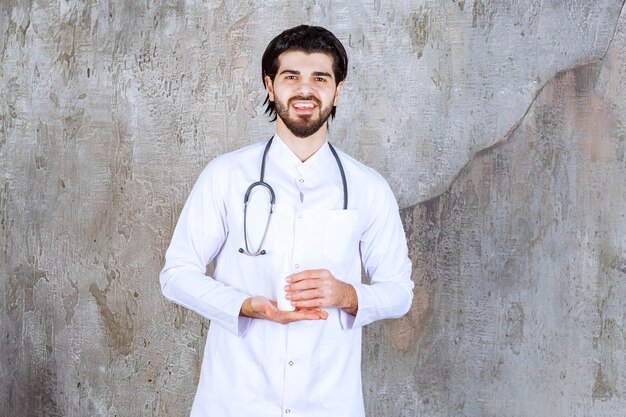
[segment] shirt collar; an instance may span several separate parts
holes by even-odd
[[[329,147],[328,140],[325,140],[324,144],[312,155],[303,163],[299,158],[286,144],[276,132],[270,151],[270,154],[274,154],[278,161],[286,166],[297,169],[300,173],[313,171],[322,172],[328,163],[334,161],[334,157],[333,157]],[[275,153],[271,151],[275,149]]]

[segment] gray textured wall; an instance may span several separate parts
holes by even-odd
[[[352,63],[332,132],[334,143],[385,174],[400,201],[415,266],[416,296],[412,311],[404,318],[367,327],[363,363],[367,406],[370,416],[620,416],[626,407],[626,17],[623,0],[522,1],[514,2],[480,0],[243,2],[186,1],[1,1],[0,12],[0,414],[32,416],[185,416],[192,400],[207,323],[161,298],[157,277],[175,221],[193,182],[205,163],[218,154],[269,136],[272,126],[263,115],[260,57],[267,42],[282,29],[303,22],[325,25],[345,42]]]

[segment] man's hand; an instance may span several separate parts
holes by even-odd
[[[297,306],[295,311],[282,311],[277,308],[275,302],[261,296],[255,296],[245,300],[240,311],[240,315],[247,317],[264,319],[276,322],[276,323],[285,324],[296,321],[305,320],[324,320],[328,317],[328,313],[318,308],[298,308]]]
[[[287,277],[286,296],[297,309],[322,308],[340,308],[353,315],[356,315],[358,308],[358,298],[353,286],[338,280],[327,270],[322,269],[320,270],[309,270],[294,274]]]

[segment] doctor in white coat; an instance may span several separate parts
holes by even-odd
[[[193,188],[178,220],[160,277],[162,292],[167,298],[211,320],[196,396],[190,415],[194,417],[365,417],[361,383],[361,327],[376,320],[400,317],[408,311],[412,300],[411,264],[395,198],[385,180],[379,174],[329,144],[328,119],[333,116],[346,77],[348,61],[345,49],[333,34],[324,28],[303,25],[284,31],[269,43],[261,62],[267,94],[267,113],[276,116],[276,134],[271,138],[215,158],[204,169]],[[206,265],[215,260],[214,276],[206,276]],[[361,265],[369,277],[368,283],[361,282]]]

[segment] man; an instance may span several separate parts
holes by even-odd
[[[276,116],[276,134],[270,139],[221,156],[210,162],[198,179],[180,215],[160,278],[163,295],[211,320],[197,393],[191,413],[192,417],[274,417],[281,416],[332,417],[364,417],[361,381],[361,327],[376,320],[401,316],[409,310],[412,298],[411,265],[396,202],[387,182],[378,174],[327,143],[328,118],[334,114],[347,70],[347,54],[335,35],[320,27],[298,26],[282,33],[269,43],[261,62],[267,94],[267,113]],[[370,284],[361,284],[361,261],[370,279]],[[278,310],[276,300],[290,304],[294,311]],[[213,278],[205,276],[206,266],[215,259]]]

